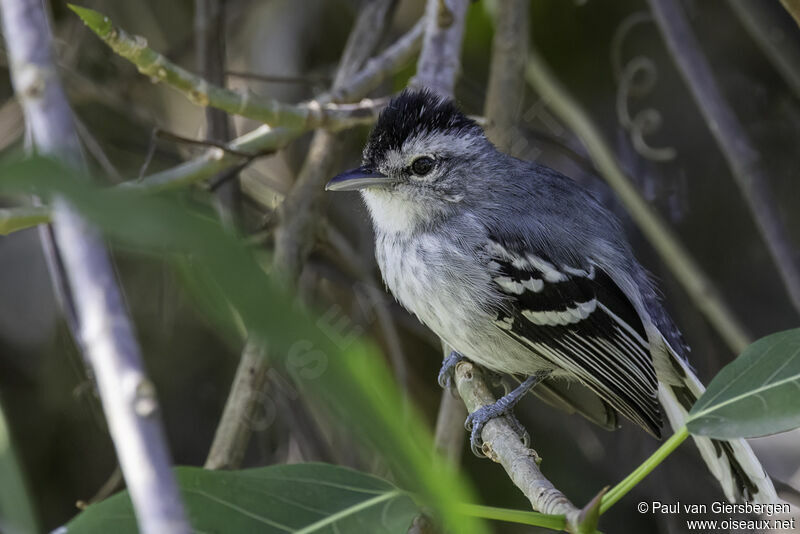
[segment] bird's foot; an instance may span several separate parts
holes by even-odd
[[[512,412],[513,408],[530,389],[543,380],[549,375],[549,371],[530,376],[516,388],[498,400],[493,404],[484,406],[469,414],[465,422],[465,428],[470,431],[470,442],[472,452],[477,456],[483,456],[483,446],[482,431],[485,425],[491,420],[498,417],[504,416],[512,428],[526,446],[530,443],[529,434],[517,419]]]
[[[444,389],[455,387],[454,374],[455,368],[457,364],[468,359],[456,351],[451,351],[449,355],[444,359],[438,375],[438,384]],[[504,394],[508,394],[509,390],[508,385],[504,382],[502,374],[483,368],[481,368],[489,379],[492,386],[502,386],[504,389]]]
[[[453,350],[443,361],[438,377],[438,383],[444,390],[454,386],[454,374],[455,366],[460,362],[466,359],[463,355]]]

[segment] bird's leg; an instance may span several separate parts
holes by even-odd
[[[468,359],[464,356],[456,351],[451,351],[449,355],[444,359],[438,375],[438,384],[444,389],[450,388],[455,386],[454,379],[454,374],[455,366],[460,362]],[[488,375],[493,386],[502,385],[506,395],[509,391],[507,384],[504,383],[502,374],[491,371],[482,367],[484,373]]]
[[[438,384],[444,389],[446,389],[454,386],[454,374],[455,366],[461,361],[467,359],[462,355],[455,351],[451,351],[449,355],[444,359],[438,376]]]
[[[469,414],[465,422],[465,428],[471,432],[470,437],[471,449],[476,456],[482,456],[482,439],[481,435],[484,425],[495,417],[506,416],[513,429],[515,430],[526,445],[529,440],[527,432],[512,413],[512,409],[516,404],[529,390],[549,376],[550,370],[538,372],[528,377],[517,387],[491,405],[484,406]]]

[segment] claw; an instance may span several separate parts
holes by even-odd
[[[524,444],[529,443],[529,434],[513,414],[510,407],[498,406],[499,402],[491,405],[484,406],[469,414],[465,422],[465,427],[470,433],[470,442],[472,453],[479,457],[483,457],[483,442],[481,434],[484,427],[489,421],[497,417],[505,416],[511,427],[518,435]]]
[[[453,377],[455,366],[460,362],[466,358],[456,351],[452,351],[444,360],[438,376],[438,383],[444,390],[454,386],[454,375]]]
[[[541,372],[529,377],[511,392],[499,399],[493,404],[484,406],[469,414],[465,422],[465,427],[470,433],[470,443],[473,454],[480,457],[484,456],[483,449],[482,431],[485,424],[496,417],[505,416],[513,430],[519,435],[526,447],[529,443],[530,438],[528,433],[513,414],[512,409],[525,393],[548,376],[550,372]]]

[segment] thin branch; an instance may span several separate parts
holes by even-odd
[[[788,38],[782,30],[788,25],[791,32],[797,31],[785,17],[778,6],[759,0],[730,0],[729,4],[739,20],[768,59],[790,87],[796,97],[800,98],[800,46],[795,39]],[[797,6],[800,10],[800,1]]]
[[[273,260],[273,270],[293,286],[296,282],[314,240],[316,224],[319,218],[319,201],[324,182],[331,175],[332,165],[339,150],[340,138],[327,131],[316,131],[305,162],[298,179],[283,201],[280,210],[280,222],[276,230],[275,254]],[[216,465],[234,466],[241,458],[248,443],[252,430],[242,413],[250,408],[247,404],[237,400],[252,394],[249,389],[252,384],[250,377],[266,374],[268,367],[268,356],[242,361],[237,371],[226,408],[216,435],[209,460]],[[346,86],[347,80],[360,70],[377,45],[389,15],[393,9],[396,0],[374,0],[365,4],[359,14],[346,46],[334,83],[333,89]]]
[[[197,68],[204,79],[213,84],[224,88],[226,84],[226,0],[195,0],[195,32]],[[234,228],[240,214],[242,203],[242,194],[237,172],[223,171],[224,180],[220,180],[221,176],[216,177],[217,186],[214,190],[217,212],[226,226]],[[226,143],[232,138],[232,129],[229,116],[222,110],[211,107],[205,107],[206,123],[206,139],[213,143]]]
[[[267,381],[266,350],[263,344],[249,339],[244,350],[227,400],[207,459],[204,466],[207,469],[235,469],[240,467],[251,436],[253,423],[265,397],[262,391]]]
[[[421,46],[424,27],[424,21],[420,20],[409,31],[388,47],[379,55],[368,60],[362,69],[333,89],[327,98],[323,96],[317,99],[322,102],[330,101],[335,102],[349,102],[357,100],[376,88],[388,78],[391,73],[396,72],[409,63],[419,51]]]
[[[541,460],[536,451],[525,446],[521,441],[518,434],[505,417],[491,419],[482,429],[483,452],[489,458],[502,465],[511,480],[529,500],[533,509],[545,514],[565,515],[569,532],[578,532],[577,526],[583,519],[581,511],[574,505],[544,476],[539,468]],[[481,370],[468,361],[461,361],[455,368],[455,383],[459,393],[471,414],[482,407],[493,404],[496,400],[487,387]]]
[[[417,65],[417,72],[411,82],[412,86],[429,88],[446,97],[453,97],[456,79],[460,69],[460,59],[468,0],[428,0],[424,19],[425,29],[422,48]],[[463,452],[465,435],[463,427],[463,423],[466,413],[463,403],[454,398],[454,392],[443,390],[439,404],[435,432],[435,446],[438,451],[455,464],[459,463]],[[442,341],[442,349],[445,357],[452,350]]]
[[[363,292],[374,312],[387,347],[395,377],[404,392],[408,392],[408,372],[406,360],[397,326],[386,301],[386,293],[375,282],[371,274],[358,259],[359,255],[341,232],[339,232],[330,222],[321,226],[322,238],[337,252],[339,260],[344,261],[347,267],[365,288]]]
[[[508,0],[496,3],[495,25],[487,93],[484,110],[487,121],[486,130],[487,136],[500,150],[511,154],[513,141],[520,138],[518,125],[525,87],[524,78],[524,70],[527,57],[529,34],[529,0]]]
[[[460,60],[466,17],[466,12],[469,4],[468,0],[428,0],[426,5],[425,20],[425,32],[422,51],[417,66],[417,72],[411,82],[413,87],[426,87],[445,96],[453,97],[456,79],[460,71]]]
[[[800,27],[800,0],[781,0],[782,4],[786,10],[795,20]]]
[[[278,210],[280,221],[275,234],[274,269],[292,285],[296,282],[304,262],[314,242],[316,224],[325,182],[333,175],[334,166],[342,147],[343,139],[327,131],[316,131],[312,141],[306,159],[295,183]],[[374,0],[363,3],[359,15],[347,44],[335,76],[332,93],[348,85],[348,79],[361,70],[382,37],[380,29],[386,26],[388,15],[392,13],[396,0]],[[359,89],[366,90],[366,86]]]
[[[120,28],[115,27],[108,18],[97,12],[86,8],[70,6],[91,29],[117,54],[133,63],[141,73],[148,76],[155,82],[163,82],[182,93],[192,102],[203,107],[210,106],[235,115],[239,115],[273,125],[298,130],[321,128],[337,131],[361,124],[373,123],[377,110],[369,100],[361,104],[340,104],[330,103],[322,104],[316,100],[296,105],[286,104],[274,99],[261,97],[250,92],[241,93],[221,87],[180,67],[149,47],[144,37],[131,35]]]
[[[739,353],[751,342],[744,328],[726,304],[712,282],[659,215],[645,200],[622,169],[613,152],[598,128],[587,114],[555,77],[538,53],[530,49],[525,77],[550,108],[582,141],[600,173],[614,190],[634,221],[687,292],[695,304],[711,323],[734,352]]]
[[[169,532],[179,534],[190,532],[174,476],[170,468],[170,460],[153,384],[145,374],[139,349],[108,254],[98,234],[63,200],[56,198],[52,206],[54,244],[68,281],[85,359],[92,367],[119,461],[130,493],[140,530],[146,534]],[[56,157],[78,168],[84,167],[72,114],[58,78],[51,51],[52,39],[40,0],[0,0],[3,24],[15,91],[24,109],[28,128],[37,151]]]
[[[692,30],[680,4],[677,0],[648,0],[659,28],[670,52],[730,169],[749,207],[796,310],[800,313],[800,265],[796,252],[780,216],[780,208],[775,200],[759,153],[715,81],[711,68]]]
[[[220,172],[238,166],[248,158],[282,148],[303,134],[306,130],[294,130],[264,125],[233,140],[222,148],[216,147],[197,157],[166,170],[148,176],[134,182],[128,182],[120,186],[142,188],[154,192],[173,189],[179,189],[212,178]],[[421,25],[418,24],[380,54],[367,62],[363,69],[357,73],[341,87],[333,92],[318,97],[318,101],[330,101],[345,102],[361,98],[408,61],[419,50]],[[14,210],[7,213],[8,219],[2,222],[11,231],[20,230],[46,221],[26,220],[25,213]],[[385,100],[373,100],[372,103],[378,106],[384,105]]]

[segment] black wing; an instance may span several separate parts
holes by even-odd
[[[499,312],[495,323],[509,335],[558,368],[568,371],[619,412],[655,436],[660,438],[661,412],[657,397],[658,384],[645,331],[640,318],[633,306],[617,285],[604,271],[587,261],[585,266],[556,265],[542,254],[519,250],[494,239],[488,250],[494,281],[507,298],[507,307]]]

